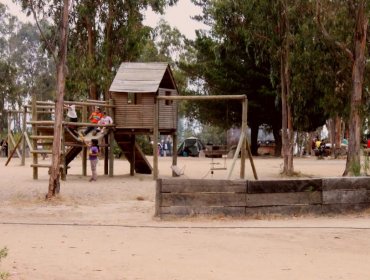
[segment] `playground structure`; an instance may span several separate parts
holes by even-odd
[[[254,178],[258,179],[254,166],[246,135],[247,125],[247,99],[245,95],[199,96],[179,96],[177,88],[171,69],[167,63],[122,63],[111,85],[110,90],[111,99],[107,101],[89,100],[82,102],[64,101],[68,105],[75,105],[80,112],[82,122],[62,122],[61,157],[60,167],[62,175],[62,180],[66,178],[68,165],[82,150],[82,174],[86,176],[87,149],[86,143],[71,131],[71,126],[80,128],[88,126],[100,126],[102,125],[87,123],[88,107],[99,106],[108,111],[108,115],[112,116],[114,123],[106,126],[106,133],[96,135],[88,134],[84,140],[98,139],[101,147],[104,147],[104,173],[113,176],[113,164],[114,160],[113,145],[114,139],[130,164],[130,173],[132,177],[135,173],[153,174],[153,178],[157,179],[159,174],[158,167],[158,148],[156,144],[160,135],[169,135],[173,138],[172,153],[172,162],[173,176],[179,176],[176,172],[177,168],[177,101],[186,100],[239,100],[242,104],[242,130],[238,145],[228,177],[229,180],[240,151],[241,158],[240,179],[245,177],[245,160],[247,151],[253,170]],[[22,141],[22,151],[26,151],[26,143],[28,144],[33,160],[32,166],[34,179],[38,179],[38,168],[50,168],[50,164],[39,164],[38,159],[39,154],[52,154],[50,147],[53,143],[54,127],[53,117],[55,104],[47,101],[37,101],[33,97],[31,105],[24,106],[22,137],[18,142],[8,159],[7,164]],[[153,168],[136,142],[136,135],[146,135],[153,138]],[[32,134],[28,135],[26,129],[26,124],[32,124]],[[49,120],[43,120],[38,117],[45,114],[50,115]],[[25,152],[22,152],[22,166],[25,162]],[[32,116],[31,121],[26,117],[29,112]]]
[[[86,176],[87,149],[85,141],[98,138],[100,147],[104,147],[104,173],[113,176],[113,165],[114,159],[113,144],[115,140],[130,164],[130,175],[137,173],[152,174],[152,167],[136,142],[136,135],[152,135],[155,124],[154,119],[159,118],[160,122],[159,128],[161,133],[175,138],[177,127],[177,106],[176,102],[159,101],[160,105],[160,111],[156,111],[157,95],[171,96],[179,94],[171,70],[167,63],[122,63],[110,88],[111,99],[107,101],[89,100],[82,102],[65,101],[64,104],[73,105],[80,111],[81,122],[73,122],[63,121],[62,126],[61,164],[62,180],[66,177],[68,165],[82,150],[82,157],[83,167],[82,174]],[[54,125],[53,116],[55,106],[54,102],[38,101],[33,96],[31,104],[24,106],[22,135],[8,159],[7,165],[15,151],[19,151],[17,146],[22,145],[22,151],[26,151],[26,144],[29,148],[33,159],[32,167],[34,180],[38,178],[38,168],[50,168],[50,164],[42,164],[38,162],[38,154],[52,154],[51,147],[53,140]],[[88,108],[98,106],[106,110],[115,122],[111,125],[102,125],[87,123]],[[107,128],[104,134],[91,135],[92,133],[85,136],[83,140],[78,138],[71,130],[72,126],[81,129],[87,126],[103,126]],[[26,124],[32,124],[32,133],[28,136]],[[21,154],[23,166],[24,165],[26,153]],[[42,115],[49,115],[48,120],[42,120]],[[31,113],[31,118],[26,117]]]
[[[62,179],[66,178],[68,165],[82,150],[82,166],[83,168],[82,173],[85,177],[87,173],[87,147],[86,143],[92,139],[98,139],[100,147],[104,147],[104,173],[113,176],[113,129],[114,125],[98,125],[106,128],[104,133],[99,133],[94,136],[92,132],[82,139],[77,136],[71,129],[81,129],[86,126],[99,126],[87,122],[88,111],[88,107],[99,106],[111,113],[113,108],[112,101],[106,101],[88,100],[84,102],[72,102],[66,101],[65,104],[71,105],[75,105],[77,109],[82,111],[82,122],[71,122],[65,121],[62,123],[61,152],[61,159],[60,166]],[[22,137],[16,143],[16,148],[21,144],[22,146],[22,161],[21,165],[25,165],[26,149],[27,145],[32,156],[33,179],[38,179],[38,168],[50,168],[50,164],[39,163],[38,159],[38,155],[44,155],[53,154],[51,149],[54,139],[54,123],[53,119],[55,104],[48,101],[37,101],[34,96],[30,105],[24,105]],[[30,135],[27,131],[27,124],[31,124],[32,128]],[[7,165],[16,149],[14,148],[6,164]],[[26,117],[31,114],[30,120]]]

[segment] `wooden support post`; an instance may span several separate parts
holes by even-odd
[[[85,105],[83,105],[82,108],[82,118],[81,118],[83,123],[86,123],[87,121],[87,116],[88,118],[87,114],[88,114],[87,110],[87,106]]]
[[[33,168],[33,179],[38,179],[38,170],[37,166],[38,162],[38,154],[36,153],[32,153],[33,163],[34,167]],[[34,93],[32,93],[32,121],[37,121],[37,117],[36,98],[36,94]],[[37,135],[37,126],[38,125],[34,124],[32,126],[32,135]],[[33,147],[32,149],[35,150],[37,149],[37,139],[33,139],[32,141]]]
[[[258,180],[258,178],[257,174],[253,160],[253,159],[250,147],[248,140],[247,138],[246,140],[247,150],[250,161],[253,173],[255,179]]]
[[[66,159],[66,153],[65,140],[65,136],[66,130],[65,132],[65,127],[66,126],[62,125],[62,133],[61,138],[62,136],[61,143],[61,164],[63,167],[61,171],[61,180],[65,181],[66,179],[67,170]]]
[[[109,99],[109,103],[107,104],[109,104],[108,111],[109,117],[110,115],[113,119],[114,114],[113,113],[113,109],[114,103],[113,99]],[[114,122],[115,122],[114,118],[113,121]]]
[[[8,151],[14,150],[13,149],[13,148],[15,144],[12,144],[11,141],[11,121],[12,115],[11,111],[7,111],[7,131],[8,137],[7,135],[8,143]]]
[[[113,130],[108,128],[104,128],[110,130],[105,138],[105,142],[107,145],[106,149],[107,161],[107,167],[106,172],[107,173],[104,173],[109,175],[109,177],[113,177],[113,173],[114,149],[113,142],[114,144],[114,139]],[[113,104],[114,102],[112,98],[110,98],[107,103],[108,103],[108,108],[105,108],[105,109],[110,117],[112,118],[114,123],[113,108]]]
[[[158,148],[159,128],[159,113],[158,115],[159,109],[159,101],[156,97],[154,107],[154,118],[153,137],[153,178],[154,180],[158,179],[159,172],[158,171]]]
[[[13,156],[15,152],[18,148],[19,144],[20,144],[22,139],[24,138],[22,136],[14,146],[14,147],[13,151],[12,149],[8,156],[8,158],[5,164],[5,166],[7,166]]]
[[[8,146],[10,142],[12,145],[11,144],[12,149],[7,148],[9,149],[7,150],[13,150],[16,145],[16,142],[13,134],[11,130],[8,138]],[[17,154],[18,158],[21,158],[21,154],[18,148],[19,145],[17,145],[17,148],[15,150]]]
[[[27,108],[28,107],[24,106],[23,116],[22,131],[22,155],[21,166],[25,166],[26,150],[26,140],[24,134],[26,132],[27,124],[26,126],[27,116]]]
[[[104,175],[108,175],[108,169],[109,165],[108,167],[109,153],[109,149],[106,145],[104,148]],[[108,144],[108,135],[105,135],[103,139],[104,139],[104,144]]]
[[[255,180],[258,180],[258,178],[254,163],[252,154],[251,152],[249,143],[247,135],[247,115],[248,105],[248,101],[246,98],[243,103],[243,121],[245,117],[245,126],[246,126],[245,131],[245,144],[246,150],[248,153],[248,155],[252,169]],[[245,116],[244,115],[245,113]],[[243,122],[244,124],[244,121]]]
[[[85,146],[83,146],[82,151],[82,174],[83,176],[87,176],[87,147]],[[83,105],[82,108],[82,122],[85,123],[87,122],[87,118],[88,118],[87,114],[88,114],[87,110],[87,106],[85,105]]]
[[[245,177],[245,169],[246,149],[246,140],[245,140],[247,137],[247,99],[246,99],[242,101],[242,128],[241,128],[244,133],[244,136],[241,148],[241,154],[240,173],[240,179],[244,179]]]
[[[114,136],[113,131],[111,128],[109,131],[109,165],[109,177],[113,177],[114,169],[113,167],[114,163]]]
[[[157,179],[156,188],[155,205],[155,212],[154,216],[157,217],[161,217],[161,213],[162,197],[162,179],[158,180]]]
[[[172,137],[173,141],[172,146],[172,164],[173,166],[177,166],[177,141],[178,143],[177,133],[175,133],[177,132],[173,133]],[[178,176],[172,169],[172,177],[176,177]]]
[[[239,154],[240,150],[241,152],[242,145],[244,141],[245,136],[245,132],[242,130],[241,129],[240,137],[238,143],[233,159],[231,166],[231,169],[230,167],[227,179],[228,180],[230,179],[235,166],[235,164],[238,158]]]
[[[136,159],[135,152],[136,137],[135,134],[132,134],[130,137],[131,156],[130,173],[131,176],[134,176],[135,174]]]
[[[83,176],[87,176],[87,147],[85,146],[83,146],[82,151],[82,174]]]

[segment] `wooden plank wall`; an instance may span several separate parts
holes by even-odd
[[[156,216],[171,215],[178,215],[183,216],[201,214],[213,214],[244,215],[246,204],[246,192],[247,188],[246,181],[214,180],[201,180],[191,179],[187,180],[167,179],[157,179],[156,206]]]
[[[118,93],[112,92],[112,98],[116,107],[115,108],[114,122],[118,128],[153,129],[154,111],[154,101],[155,93],[136,93],[137,104],[128,104],[128,93]],[[171,100],[170,105],[166,105],[166,100],[160,100],[159,109],[159,129],[177,129],[177,102]],[[175,95],[176,91],[174,90],[160,89],[159,94],[164,96],[166,91],[171,92],[171,95]]]
[[[159,103],[159,129],[176,129],[177,127],[177,102],[175,101],[168,101],[164,100],[160,100]],[[161,96],[165,96],[166,92],[170,92],[170,96],[174,96],[178,95],[176,90],[164,89],[160,89],[158,93]]]
[[[269,180],[251,181],[239,180],[235,181],[225,180],[168,179],[158,179],[156,193],[156,211],[155,215],[161,217],[176,216],[211,215],[246,216],[276,214],[283,215],[298,215],[312,213],[318,214],[331,213],[336,213],[361,210],[370,207],[370,177],[315,179],[285,180]]]
[[[114,101],[115,106],[115,112],[114,121],[117,127],[131,128],[135,128],[139,129],[141,128],[152,129],[153,125],[154,113],[154,99],[153,94],[145,93],[137,93],[137,104],[128,104],[128,100],[127,93],[112,93],[112,97]]]

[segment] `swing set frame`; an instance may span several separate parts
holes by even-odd
[[[255,179],[258,180],[258,178],[252,156],[250,148],[247,137],[247,116],[248,100],[246,95],[206,95],[204,96],[157,96],[156,100],[154,116],[154,124],[153,135],[154,139],[158,139],[159,135],[159,100],[179,101],[190,100],[196,101],[223,100],[239,100],[242,104],[242,125],[241,132],[238,145],[233,159],[231,168],[228,175],[228,179],[230,179],[232,173],[237,159],[240,151],[241,155],[240,174],[240,179],[245,179],[245,166],[246,152],[249,158],[253,173]],[[159,174],[158,165],[158,146],[153,144],[153,176],[154,180],[158,179]],[[174,153],[172,157],[172,166],[177,166],[177,153]],[[173,145],[177,147],[177,135],[175,132],[173,139]],[[176,175],[173,171],[173,176],[177,176]],[[152,142],[156,144],[156,141]]]

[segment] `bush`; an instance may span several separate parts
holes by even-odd
[[[4,248],[0,250],[0,263],[1,265],[1,260],[6,257],[8,253],[8,250],[5,246]],[[0,270],[0,280],[4,280],[8,278],[9,277],[9,273],[5,272],[1,272]]]

